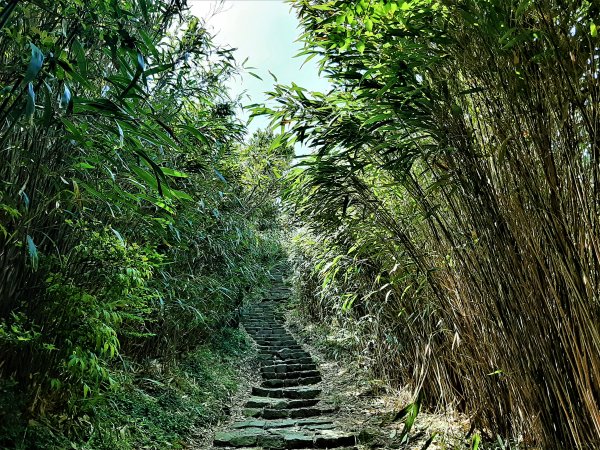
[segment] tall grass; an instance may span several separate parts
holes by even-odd
[[[327,94],[308,93],[296,87],[278,86],[272,94],[283,106],[271,112],[274,123],[292,121],[292,133],[313,146],[315,153],[294,177],[288,198],[298,218],[315,233],[319,252],[308,251],[309,260],[321,263],[309,277],[322,286],[321,298],[307,295],[319,320],[349,308],[342,296],[352,295],[352,327],[368,318],[371,324],[361,329],[376,368],[390,379],[410,382],[431,406],[451,404],[469,413],[475,424],[488,432],[551,448],[592,448],[600,442],[599,388],[600,306],[598,300],[598,217],[599,111],[597,5],[590,2],[466,1],[422,1],[406,2],[297,2],[296,7],[305,29],[306,54],[321,56],[322,68],[332,79],[336,89]]]

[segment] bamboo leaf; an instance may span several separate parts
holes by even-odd
[[[23,83],[26,84],[31,83],[37,76],[41,70],[44,60],[44,56],[41,50],[37,46],[30,42],[31,53],[31,57],[24,77]]]
[[[227,181],[221,173],[220,171],[215,168],[213,169],[218,178],[224,183],[227,184]]]
[[[71,111],[73,107],[73,103],[72,99],[71,92],[67,84],[65,82],[63,89],[63,93],[61,97],[61,101],[60,104],[61,108],[71,109]]]
[[[190,176],[184,173],[167,167],[161,167],[161,170],[163,174],[169,176],[179,178],[187,178]]]
[[[147,0],[138,0],[138,3],[140,7],[141,12],[145,22],[148,24],[150,23],[150,19],[149,17]]]
[[[27,86],[27,101],[25,111],[26,118],[32,123],[35,110],[36,100],[36,95],[34,91],[33,84],[29,83]]]
[[[75,54],[80,75],[84,78],[88,77],[87,61],[84,48],[78,39],[74,39],[73,44],[73,50]]]
[[[32,237],[29,235],[26,236],[28,254],[34,271],[37,271],[39,264],[39,256],[37,248],[34,242]]]

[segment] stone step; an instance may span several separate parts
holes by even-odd
[[[288,409],[257,408],[245,408],[243,411],[244,416],[248,417],[259,418],[270,420],[275,419],[294,419],[316,417],[331,413],[335,410],[331,408],[321,408],[312,406],[314,407],[307,407]]]
[[[294,345],[298,345],[298,342],[290,336],[286,337],[266,337],[254,336],[253,338],[258,344],[265,345],[276,345],[285,344]]]
[[[258,349],[261,354],[266,355],[272,355],[284,359],[295,358],[308,357],[311,355],[300,347],[300,349],[294,348],[285,347],[281,348],[274,347],[266,348],[259,348]]]
[[[241,450],[265,450],[265,447],[258,447],[254,446],[250,447],[232,447],[227,446],[223,447],[219,447],[223,450],[234,450],[232,449]],[[334,448],[337,450],[359,450],[359,447],[355,446],[347,447],[349,446],[344,446],[340,447],[326,447],[329,448]],[[316,447],[302,447],[304,448],[293,449],[296,450],[312,450]]]
[[[266,345],[261,344],[257,341],[257,349],[264,352],[280,352],[285,349],[296,350],[304,350],[300,345],[293,343],[286,343]]]
[[[278,332],[266,333],[249,328],[245,327],[247,332],[254,338],[255,337],[265,339],[289,339],[293,337],[289,334],[282,332]]]
[[[324,418],[319,418],[290,419],[280,420],[253,420],[237,422],[232,425],[232,428],[236,429],[247,428],[266,428],[270,429],[277,428],[289,428],[293,427],[302,429],[312,427],[324,427],[326,426],[333,427],[334,425],[333,419],[329,418]]]
[[[272,340],[293,340],[296,342],[292,335],[281,332],[278,332],[269,334],[261,333],[261,332],[246,328],[246,331],[254,338],[265,340],[269,339]]]
[[[243,323],[253,326],[261,326],[267,329],[279,329],[284,328],[283,325],[284,321],[272,314],[262,312],[256,315],[258,316],[244,316],[242,319]]]
[[[258,408],[281,409],[286,409],[301,408],[314,406],[321,400],[317,399],[287,399],[263,397],[251,397],[245,404],[245,408]]]
[[[301,386],[305,386],[317,384],[323,380],[319,374],[318,376],[306,377],[302,378],[282,379],[265,379],[260,386],[268,388],[280,388]]]
[[[252,389],[252,395],[256,396],[274,398],[301,399],[316,399],[320,394],[322,389],[304,386],[288,388],[271,388],[254,386]]]
[[[214,445],[218,447],[245,448],[255,446],[271,449],[282,449],[337,448],[357,445],[355,436],[351,434],[326,430],[314,432],[302,431],[266,430],[259,428],[248,428],[246,429],[216,433],[214,441]]]
[[[264,447],[222,447],[221,446],[222,450],[234,450],[232,449],[241,450],[263,450],[266,448]],[[344,446],[342,447],[332,447],[330,448],[335,448],[337,450],[359,450],[359,447],[355,446],[349,447]],[[314,448],[315,447],[307,448],[309,447],[305,447],[300,449],[300,448],[294,450],[313,450]]]
[[[275,335],[271,334],[259,336],[260,332],[256,332],[256,337],[262,340],[268,341],[283,340],[290,340],[296,342],[292,335],[290,334],[284,333],[280,333],[280,335]]]
[[[311,363],[309,364],[281,364],[266,366],[261,367],[261,374],[275,373],[279,373],[296,372],[310,370],[317,370],[317,364]]]
[[[285,334],[285,330],[281,329],[280,327],[272,328],[271,327],[267,328],[264,324],[259,324],[251,323],[246,320],[242,320],[242,323],[247,331],[267,336],[271,336],[275,334]]]
[[[272,372],[263,373],[263,379],[267,380],[274,379],[286,379],[305,378],[320,377],[319,371],[315,370],[308,370],[304,371],[292,371],[280,373],[276,373]]]
[[[282,358],[278,355],[259,355],[258,359],[262,364],[264,366],[269,366],[287,364],[291,365],[298,364],[304,365],[305,364],[314,364],[314,362],[310,356],[306,357],[296,358]]]
[[[257,342],[257,348],[260,350],[266,351],[281,352],[286,349],[293,350],[296,352],[303,352],[306,354],[308,353],[304,351],[303,347],[296,343],[286,343],[278,344],[274,343],[268,344],[262,344]],[[291,353],[290,351],[286,353]]]

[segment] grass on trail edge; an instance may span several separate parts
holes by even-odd
[[[133,373],[123,373],[115,388],[101,399],[87,405],[85,413],[76,417],[69,417],[63,413],[48,413],[43,420],[27,420],[18,406],[23,404],[17,385],[3,381],[0,385],[0,449],[28,449],[53,450],[58,449],[107,450],[184,448],[194,431],[215,423],[227,415],[226,401],[236,392],[238,385],[236,366],[250,346],[245,334],[236,329],[226,329],[209,342],[168,365],[156,360],[150,361]]]

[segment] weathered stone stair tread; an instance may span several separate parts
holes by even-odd
[[[296,372],[310,370],[317,370],[316,364],[311,363],[309,364],[278,364],[267,366],[263,366],[261,369],[261,373],[265,374],[266,373],[279,373]]]
[[[285,399],[279,398],[257,397],[251,397],[246,403],[244,407],[251,408],[263,408],[267,407],[273,409],[286,409],[313,406],[320,401],[317,399]]]
[[[264,447],[223,447],[223,450],[235,449],[240,450],[264,450]],[[354,446],[350,447],[335,447],[336,450],[358,450],[358,447]],[[295,449],[296,450],[313,450],[311,449],[315,447],[313,447],[309,448]]]
[[[316,377],[320,377],[320,373],[316,370],[304,370],[302,371],[293,371],[280,373],[272,372],[263,372],[262,374],[264,379],[268,380],[269,379],[290,379],[299,378]]]
[[[252,387],[252,395],[257,396],[280,398],[297,399],[309,399],[316,398],[321,393],[321,389],[312,387],[300,386],[301,387],[280,388]]]
[[[282,358],[277,355],[260,355],[258,359],[265,365],[263,366],[269,366],[275,363],[280,364],[309,364],[314,363],[311,357],[305,357],[297,358],[299,357]],[[276,358],[274,361],[274,357]]]
[[[290,387],[311,385],[318,384],[322,380],[319,374],[319,376],[297,378],[285,379],[265,379],[262,384],[263,387],[273,388],[277,388]]]
[[[220,447],[224,450],[234,449],[241,450],[263,450],[266,448],[264,447],[258,447],[255,446],[251,447]],[[329,448],[334,448],[337,450],[358,450],[358,446],[343,446],[341,447],[326,447]],[[310,450],[315,448],[313,447],[303,447],[305,448],[300,448],[294,450]]]
[[[232,428],[267,428],[271,429],[276,428],[282,428],[301,427],[325,425],[333,425],[333,419],[329,418],[324,418],[319,418],[290,419],[278,420],[253,420],[233,423]]]
[[[296,344],[295,345],[283,344],[280,345],[257,345],[258,352],[267,353],[279,354],[288,353],[302,353],[305,355],[310,355],[303,350],[301,346]]]
[[[268,419],[284,419],[291,418],[289,419],[315,417],[330,413],[335,410],[331,408],[322,408],[311,406],[307,407],[302,407],[289,409],[273,408],[252,408],[248,407],[243,410],[245,416],[250,417]]]
[[[356,440],[355,435],[336,431],[329,430],[313,431],[289,431],[278,429],[274,430],[270,430],[258,428],[249,428],[233,431],[217,433],[215,436],[214,445],[218,447],[231,447],[236,448],[253,446],[257,445],[264,448],[275,449],[327,448],[337,448],[345,446],[351,446],[356,444]]]

